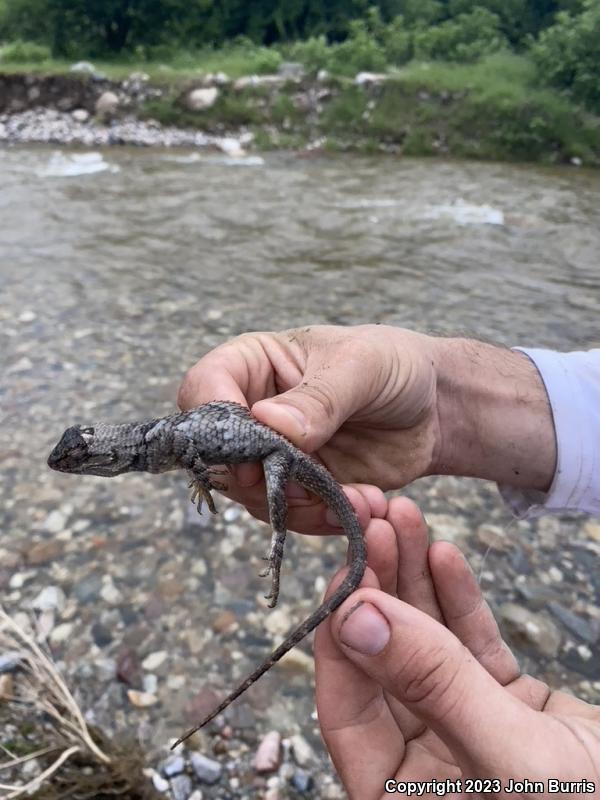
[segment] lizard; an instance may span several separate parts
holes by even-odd
[[[68,473],[113,477],[127,472],[140,471],[159,473],[179,469],[187,470],[193,500],[200,514],[203,500],[212,513],[217,512],[210,490],[225,491],[227,487],[219,478],[226,473],[222,466],[262,460],[265,479],[267,502],[272,531],[270,551],[265,558],[268,564],[260,577],[271,576],[270,590],[266,597],[271,608],[275,606],[279,595],[281,567],[287,530],[287,505],[285,490],[288,480],[292,479],[317,496],[337,515],[349,543],[350,554],[348,572],[340,584],[305,621],[289,633],[282,643],[207,715],[197,724],[188,730],[172,745],[172,750],[222,712],[307,635],[332,614],[359,585],[366,567],[367,555],[363,532],[355,512],[339,484],[325,467],[295,446],[285,437],[254,418],[247,407],[235,402],[214,401],[180,413],[136,423],[80,425],[71,426],[65,431],[48,458],[49,468]]]

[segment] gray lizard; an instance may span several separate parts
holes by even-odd
[[[111,424],[100,423],[93,426],[73,426],[66,430],[48,458],[49,467],[63,472],[111,477],[131,471],[163,472],[176,469],[187,469],[193,491],[192,502],[198,502],[199,512],[204,499],[212,513],[217,513],[210,490],[227,488],[217,478],[225,472],[214,467],[262,460],[272,534],[270,551],[266,559],[269,563],[262,576],[271,575],[271,588],[267,597],[270,607],[277,605],[280,571],[286,534],[287,504],[285,494],[285,485],[291,478],[321,498],[338,517],[349,541],[350,557],[348,573],[334,592],[298,627],[235,689],[209,714],[176,742],[174,748],[218,715],[335,610],[359,585],[366,567],[366,548],[361,528],[353,508],[339,485],[325,468],[294,446],[284,437],[255,419],[247,408],[237,403],[216,401],[180,413],[139,423]]]

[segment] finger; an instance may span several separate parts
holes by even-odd
[[[314,645],[316,696],[319,722],[324,740],[339,775],[345,786],[352,787],[352,796],[366,800],[380,795],[380,791],[373,795],[373,785],[381,787],[381,777],[394,774],[403,756],[404,742],[385,701],[382,689],[341,652],[332,635],[328,621],[317,628]],[[375,574],[368,568],[361,585],[377,588],[378,584]],[[328,595],[338,586],[347,570],[341,570],[328,588]]]
[[[258,419],[281,433],[306,452],[314,452],[332,437],[348,418],[368,401],[371,389],[364,363],[357,359],[355,346],[342,356],[338,348],[331,352],[322,347],[316,348],[308,353],[306,367],[300,383],[287,391],[254,404],[251,411]]]
[[[387,518],[395,529],[398,551],[398,569],[396,594],[403,601],[428,614],[438,621],[442,621],[442,615],[438,603],[428,560],[429,535],[426,523],[418,506],[408,498],[396,497],[389,502]]]
[[[369,566],[377,576],[380,588],[388,594],[395,594],[398,559],[396,537],[393,528],[385,519],[371,519],[367,526],[365,533]]]
[[[429,725],[464,765],[480,774],[486,770],[499,770],[506,774],[520,774],[527,766],[527,754],[534,747],[544,747],[544,731],[536,713],[505,691],[448,629],[423,612],[371,588],[359,590],[340,607],[332,621],[332,630],[342,649],[352,661]]]
[[[432,544],[429,550],[429,562],[441,610],[447,626],[470,651],[484,668],[501,684],[505,685],[515,680],[520,674],[518,662],[508,646],[503,640],[490,608],[483,596],[479,585],[467,562],[460,551],[455,545],[442,541]]]

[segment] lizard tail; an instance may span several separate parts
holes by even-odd
[[[243,693],[310,632],[334,612],[359,585],[366,567],[366,547],[357,521],[359,535],[351,538],[351,561],[348,572],[343,581],[329,598],[323,603],[273,651],[271,655],[258,667],[210,713],[199,723],[187,731],[171,746],[171,751],[207,724],[224,710]]]

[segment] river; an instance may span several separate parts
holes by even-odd
[[[182,730],[181,714],[192,695],[210,685],[221,690],[263,656],[273,639],[257,600],[263,587],[256,574],[269,534],[220,497],[225,519],[194,518],[181,476],[125,476],[115,481],[50,474],[45,465],[47,453],[64,428],[72,422],[157,416],[173,410],[176,387],[184,371],[212,346],[246,330],[287,328],[316,322],[342,324],[379,322],[439,333],[470,335],[502,344],[572,349],[600,346],[600,173],[584,169],[342,156],[309,158],[277,153],[238,159],[167,150],[111,149],[94,154],[33,147],[0,148],[0,308],[2,523],[0,586],[8,609],[26,611],[44,586],[59,586],[66,597],[49,629],[52,648],[102,725],[121,727],[153,722],[147,740],[157,744]],[[538,674],[589,699],[600,696],[597,543],[581,519],[513,524],[491,485],[445,477],[423,481],[408,490],[431,515],[432,528],[460,542],[467,551],[495,608],[511,600],[548,619],[563,638],[559,651],[550,657],[514,637],[522,659]],[[308,664],[273,671],[242,705],[262,729],[300,730],[318,751]],[[282,623],[294,621],[317,602],[323,582],[344,559],[341,542],[295,543],[282,584]],[[141,658],[160,652],[143,687],[161,701],[146,712],[132,708],[114,677],[115,663],[126,646]],[[586,625],[578,632],[547,609],[554,601]],[[508,545],[490,550],[482,527],[492,521]]]

